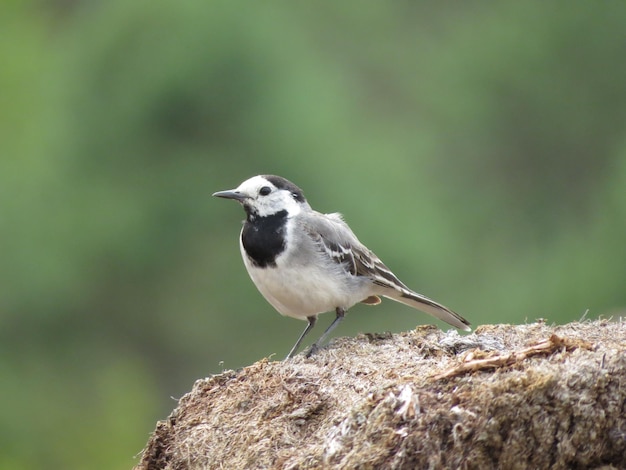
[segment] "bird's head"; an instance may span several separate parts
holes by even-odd
[[[281,211],[286,211],[289,216],[297,215],[302,209],[309,207],[301,189],[287,179],[273,175],[259,175],[242,182],[236,189],[216,192],[212,196],[235,200],[241,203],[249,217],[264,217],[273,215]]]

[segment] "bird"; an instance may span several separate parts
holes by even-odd
[[[240,250],[246,269],[256,288],[281,315],[307,321],[307,325],[284,360],[292,358],[307,335],[315,325],[319,314],[334,311],[336,315],[334,320],[307,352],[306,357],[313,355],[342,320],[349,308],[358,303],[379,305],[383,296],[431,315],[461,330],[471,331],[470,324],[466,319],[443,305],[410,289],[369,249],[362,244],[339,213],[321,213],[311,208],[300,188],[285,178],[274,175],[258,175],[245,180],[235,189],[215,192],[213,196],[236,201],[242,205],[246,215],[239,237]]]

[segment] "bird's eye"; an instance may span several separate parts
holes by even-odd
[[[261,196],[265,196],[271,193],[271,188],[267,186],[263,186],[259,191],[259,193]]]

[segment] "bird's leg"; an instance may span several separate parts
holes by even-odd
[[[336,317],[318,340],[313,344],[309,350],[306,355],[307,358],[311,357],[316,352],[327,337],[336,327],[344,318],[345,310],[340,307],[336,307]]]
[[[289,353],[285,360],[290,359],[295,353],[301,343],[303,339],[314,326],[318,317],[314,315],[307,317],[308,324]]]

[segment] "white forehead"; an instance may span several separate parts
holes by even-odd
[[[261,187],[267,186],[272,187],[270,188],[275,189],[275,185],[262,176],[258,175],[246,180],[239,185],[236,190],[246,194],[252,195],[258,193]]]
[[[250,197],[243,202],[244,207],[261,217],[271,215],[281,211],[286,210],[291,217],[299,213],[304,208],[309,208],[308,204],[304,199],[299,188],[288,181],[276,176],[267,177],[262,175],[257,175],[241,183],[235,191],[239,192]],[[272,188],[269,194],[261,194],[260,190],[264,187]],[[278,182],[274,184],[270,179],[275,177]]]

